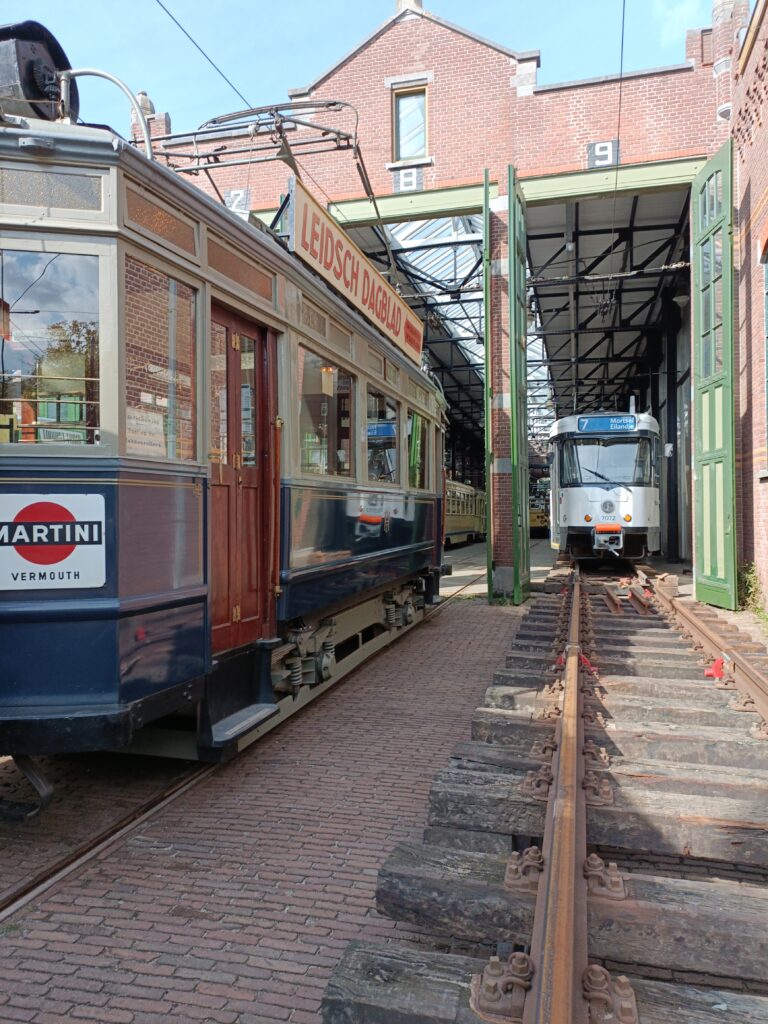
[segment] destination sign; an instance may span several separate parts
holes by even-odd
[[[606,433],[613,433],[630,432],[636,430],[636,417],[632,415],[598,415],[578,417],[578,431],[588,433],[595,432]]]
[[[420,364],[423,334],[423,323],[336,222],[316,201],[299,181],[292,179],[290,184],[291,210],[289,248],[341,293],[369,320],[415,363]]]

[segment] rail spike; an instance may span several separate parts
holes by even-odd
[[[552,770],[549,764],[545,763],[535,772],[529,771],[520,785],[519,790],[521,795],[530,797],[539,800],[547,801],[550,788],[554,780]]]
[[[598,854],[593,853],[588,856],[583,869],[590,895],[615,900],[622,900],[628,897],[623,877],[619,871],[616,862],[610,862],[607,866]]]
[[[521,952],[513,952],[504,964],[498,956],[491,957],[481,975],[473,975],[470,985],[470,1007],[477,1016],[491,1024],[522,1024],[525,999],[530,988],[534,969],[530,956]]]
[[[737,712],[756,713],[757,709],[754,699],[750,694],[742,694],[740,693],[738,697],[729,703],[729,708],[733,711]]]
[[[582,752],[585,759],[585,763],[589,765],[596,766],[600,765],[606,767],[611,764],[611,759],[605,746],[598,747],[593,738],[590,738],[585,741]]]
[[[582,980],[583,995],[589,1006],[589,1024],[615,1024],[639,1024],[639,1019],[635,995],[629,980],[623,975],[613,979],[605,968],[591,963],[584,973]]]
[[[544,859],[539,846],[530,846],[521,854],[515,850],[511,855],[506,868],[504,880],[504,888],[511,889],[523,889],[535,892],[538,888],[539,880],[544,867]]]
[[[535,740],[529,753],[529,757],[533,759],[545,761],[551,763],[554,754],[558,747],[558,743],[552,738],[541,740],[542,739]]]
[[[613,788],[609,779],[604,773],[588,770],[584,773],[583,786],[585,792],[587,806],[605,806],[614,804],[614,795]]]

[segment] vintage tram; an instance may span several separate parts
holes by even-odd
[[[445,489],[445,527],[444,531],[445,547],[451,547],[459,544],[484,540],[486,533],[486,497],[484,493],[468,484],[464,484],[454,480],[446,480]]]
[[[603,557],[610,555],[637,560],[660,548],[659,449],[659,425],[650,414],[595,412],[561,418],[555,422],[550,433],[551,469],[550,514],[552,547],[576,557]]]
[[[300,707],[420,619],[439,589],[444,400],[412,349],[389,339],[258,222],[246,222],[105,128],[61,121],[55,91],[29,98],[24,83],[55,82],[67,59],[42,26],[27,23],[2,31],[4,40],[21,40],[18,59],[38,62],[0,102],[0,302],[0,754],[14,755],[26,770],[26,755],[127,747],[215,761],[231,755]]]

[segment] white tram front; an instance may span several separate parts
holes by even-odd
[[[551,473],[551,547],[578,558],[602,557],[609,553],[619,557],[637,560],[660,549],[659,455],[659,425],[649,414],[595,412],[566,417],[556,421],[550,433]]]

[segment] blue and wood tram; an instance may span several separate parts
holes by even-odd
[[[244,747],[419,620],[440,587],[444,399],[415,356],[391,341],[260,224],[241,219],[107,129],[56,120],[56,102],[32,103],[17,96],[0,121],[0,303],[0,754],[21,755],[127,747],[218,761]],[[17,27],[52,74],[65,59],[44,29],[29,22]]]

